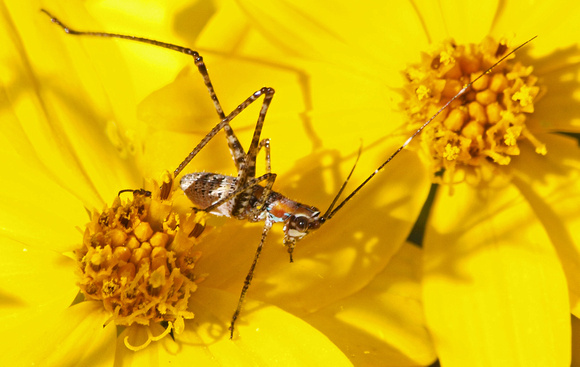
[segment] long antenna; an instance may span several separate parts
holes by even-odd
[[[474,83],[485,75],[491,72],[496,66],[537,37],[536,35],[511,51],[496,62],[472,81],[467,84],[453,97],[442,107],[413,134],[382,164],[339,204],[334,210],[330,211],[332,207],[336,202],[342,192],[342,188],[334,199],[331,206],[325,215],[323,216],[324,220],[328,220],[334,216],[342,207],[380,171],[403,149],[428,125],[443,111],[455,100],[465,93],[472,85]],[[346,183],[345,181],[343,188]]]
[[[352,168],[344,182],[334,198],[332,202],[327,210],[322,217],[326,219],[328,214],[331,212],[334,206],[338,200],[340,196],[344,190],[347,184],[355,169],[362,152],[362,140],[360,145],[356,160]]]

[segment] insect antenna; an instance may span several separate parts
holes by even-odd
[[[331,212],[334,206],[340,197],[345,188],[355,169],[362,152],[362,141],[360,146],[359,149],[356,160],[350,172],[338,191],[329,207],[322,217],[322,218],[326,219],[330,218],[328,216]]]
[[[418,129],[382,164],[372,173],[355,189],[335,208],[333,208],[354,170],[354,166],[329,208],[320,220],[324,222],[331,218],[351,199],[379,172],[402,150],[428,125],[443,111],[454,101],[466,92],[474,83],[485,75],[491,72],[495,67],[517,51],[536,38],[538,36],[534,36],[505,55],[483,72],[476,78],[467,84]]]

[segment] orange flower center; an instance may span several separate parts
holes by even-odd
[[[100,213],[94,212],[85,230],[82,247],[75,251],[79,263],[80,273],[79,286],[86,299],[102,301],[104,308],[112,313],[111,320],[118,325],[129,326],[135,323],[141,325],[159,322],[169,325],[161,337],[150,336],[150,342],[166,335],[172,330],[179,334],[184,328],[184,320],[193,318],[194,314],[187,309],[190,295],[197,290],[197,285],[203,278],[194,273],[195,264],[202,254],[194,249],[203,226],[201,214],[188,213],[181,215],[174,212],[171,197],[174,190],[166,190],[173,185],[171,179],[163,185],[164,193],[157,188],[150,193],[143,190],[136,190],[128,201],[123,203],[119,195],[115,198],[112,207],[107,207]],[[140,347],[133,347],[125,340],[126,346],[137,351]],[[163,201],[160,195],[167,196]]]
[[[475,183],[495,172],[499,166],[509,165],[512,156],[519,155],[523,140],[533,144],[538,154],[546,154],[545,145],[538,141],[526,127],[526,119],[534,110],[534,102],[540,91],[540,87],[536,86],[537,78],[532,73],[533,69],[519,63],[503,62],[472,85],[471,89],[455,101],[432,122],[422,135],[423,144],[432,160],[434,182],[438,180],[435,175],[443,171],[446,183],[455,183],[467,178],[475,178]],[[403,106],[409,115],[410,131],[416,130],[469,82],[477,77],[500,58],[508,52],[508,46],[487,37],[481,44],[457,45],[450,41],[445,42],[439,49],[428,55],[424,55],[422,63],[408,67],[406,72],[409,82],[405,89],[406,97]]]

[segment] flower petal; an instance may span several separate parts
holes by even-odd
[[[25,330],[21,329],[11,334],[12,338],[16,343],[13,347],[5,348],[0,356],[0,361],[4,360],[3,365],[32,365],[65,366],[83,365],[98,366],[111,366],[114,358],[115,351],[116,327],[112,324],[102,327],[109,316],[98,302],[82,302],[69,308],[63,309],[57,312],[46,313],[37,318],[37,323],[21,325],[29,327]],[[6,346],[8,340],[4,339],[2,344]]]
[[[81,240],[82,235],[76,227],[88,221],[88,216],[79,198],[56,183],[43,170],[37,171],[31,166],[16,158],[8,157],[5,153],[0,153],[0,159],[7,158],[2,165],[8,172],[3,178],[0,194],[0,222],[4,224],[0,230],[2,235],[13,239],[28,246],[42,246],[62,253],[73,250]]]
[[[78,291],[78,287],[76,287],[75,262],[62,254],[36,246],[32,246],[4,237],[0,237],[2,252],[0,259],[0,290],[5,298],[1,306],[6,308],[49,307],[44,304],[55,304],[58,309],[66,308],[71,303]]]
[[[39,11],[38,4],[6,4],[0,35],[3,46],[1,55],[3,64],[1,85],[6,104],[2,111],[8,118],[9,130],[5,131],[9,150],[21,155],[34,166],[39,166],[55,181],[78,196],[89,207],[101,206],[102,201],[98,194],[108,198],[118,190],[118,185],[126,185],[133,180],[116,146],[111,143],[111,137],[106,125],[106,106],[101,105],[91,96],[92,90],[88,90],[76,71],[83,68],[82,59],[75,59],[76,54],[67,52],[64,43],[57,40],[68,36],[51,23],[49,18]],[[10,141],[11,136],[17,136],[18,140]],[[94,73],[90,82],[95,83]]]
[[[423,33],[416,30],[423,30],[420,19],[411,3],[407,2],[355,2],[334,3],[331,10],[326,2],[318,1],[287,2],[281,1],[269,1],[265,3],[247,1],[242,3],[243,8],[266,38],[272,40],[274,44],[284,47],[288,53],[310,59],[343,65],[363,73],[386,69],[388,73],[396,73],[402,69],[401,61],[417,58],[415,46],[419,43],[425,43],[426,39]]]
[[[553,245],[557,252],[568,281],[571,308],[571,312],[578,317],[580,313],[580,231],[580,221],[578,205],[580,201],[580,152],[576,140],[565,136],[552,134],[539,134],[535,137],[547,145],[548,155],[542,156],[534,153],[532,147],[527,147],[513,164],[517,177],[513,182],[532,207],[536,215],[543,225]]]
[[[424,303],[427,321],[434,338],[436,350],[443,366],[527,366],[531,365],[562,366],[570,364],[570,322],[566,281],[558,258],[547,235],[529,205],[513,187],[495,190],[476,190],[466,185],[456,185],[453,198],[445,192],[439,194],[425,240],[424,267]]]
[[[205,366],[220,365],[324,365],[328,364],[337,366],[350,365],[350,361],[322,334],[303,321],[275,307],[248,300],[244,312],[244,318],[237,322],[233,340],[229,340],[228,327],[238,296],[199,285],[190,303],[195,316],[194,320],[186,322],[185,332],[176,336],[176,342],[167,337],[151,344],[145,349],[134,353],[126,349],[122,344],[125,333],[120,335],[116,364],[126,366],[139,366],[152,364],[167,365],[181,364],[185,361]]]
[[[78,291],[76,284],[75,265],[74,261],[60,254],[42,247],[26,245],[8,238],[2,237],[0,241],[3,252],[0,261],[0,333],[4,347],[0,357],[0,365],[23,365],[22,357],[32,361],[35,357],[30,354],[33,350],[38,352],[39,346],[27,343],[39,342],[41,336],[46,337],[47,330],[53,332],[56,327],[52,320],[70,305]],[[3,358],[11,363],[1,362]]]
[[[477,11],[474,11],[474,4],[472,3],[450,0],[440,2],[440,10],[444,23],[449,35],[455,39],[458,43],[467,43],[481,40],[489,34],[490,29],[499,7],[499,0],[484,0],[477,3]]]
[[[565,0],[553,1],[549,3],[538,3],[531,6],[526,0],[518,0],[507,2],[500,2],[496,5],[497,11],[495,15],[493,25],[490,33],[499,36],[509,36],[515,32],[524,38],[539,35],[538,39],[534,42],[533,53],[551,53],[557,49],[576,45],[577,39],[573,34],[580,17],[580,8],[577,3],[570,3]],[[557,22],[546,22],[545,19],[557,19]]]
[[[343,350],[355,365],[386,366],[429,365],[436,359],[431,338],[427,331],[424,320],[419,279],[422,256],[422,250],[406,242],[391,260],[384,270],[375,277],[368,285],[352,295],[323,308],[313,314],[307,315],[304,319],[323,332]]]
[[[552,51],[554,46],[550,45],[552,52],[534,61],[534,72],[541,77],[542,85],[545,85],[546,92],[537,103],[532,122],[535,134],[539,131],[580,133],[580,106],[578,102],[578,96],[580,92],[580,82],[573,76],[580,67],[580,51],[575,44],[557,52]]]

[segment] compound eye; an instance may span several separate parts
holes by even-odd
[[[305,232],[307,230],[308,226],[308,222],[306,218],[304,217],[295,217],[294,223],[295,229],[301,232]]]

